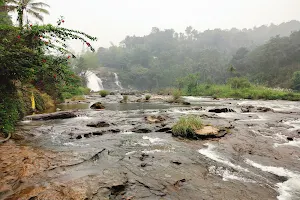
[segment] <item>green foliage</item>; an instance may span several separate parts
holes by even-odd
[[[193,92],[194,93],[186,93],[186,95],[201,96],[210,96],[216,98],[228,98],[247,99],[251,99],[258,100],[256,99],[273,100],[284,100],[299,101],[300,99],[300,93],[290,92],[292,91],[286,90],[279,90],[268,88],[262,86],[256,85],[249,87],[250,88],[231,89],[230,85],[210,85],[202,84],[197,86]]]
[[[300,71],[295,71],[297,72],[294,72],[292,80],[292,88],[297,91],[300,91]]]
[[[81,87],[82,83],[81,78],[76,75],[70,68],[69,58],[74,57],[66,48],[67,46],[66,41],[70,39],[75,39],[85,43],[92,51],[95,51],[87,40],[93,41],[97,39],[79,31],[64,28],[59,26],[61,23],[61,18],[57,26],[49,25],[27,25],[21,28],[0,24],[0,61],[1,65],[0,70],[0,131],[7,133],[12,131],[15,124],[23,115],[30,114],[30,95],[23,91],[25,85],[32,85],[28,88],[33,92],[36,103],[36,107],[40,112],[53,104],[50,97],[54,98],[57,102],[62,101],[66,98],[70,98],[75,95],[82,95],[87,92],[87,89]],[[47,94],[42,93],[38,91],[46,92]],[[56,53],[61,52],[60,56]]]
[[[237,89],[250,88],[251,86],[251,84],[247,78],[241,77],[243,78],[236,77],[234,78],[232,78],[228,79],[227,84],[229,84],[232,89]]]
[[[98,93],[102,96],[100,97],[105,97],[110,94],[110,92],[106,90],[102,90]]]
[[[145,98],[146,101],[149,101],[151,97],[151,95],[146,95]]]
[[[191,138],[193,137],[195,131],[200,129],[204,126],[203,125],[201,118],[197,116],[191,115],[185,117],[181,117],[177,123],[172,127],[172,132],[174,136],[178,136],[182,137]]]

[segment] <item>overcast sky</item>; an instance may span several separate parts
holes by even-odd
[[[92,44],[96,47],[102,46],[106,47],[110,46],[110,42],[117,44],[124,39],[126,35],[132,35],[143,36],[150,32],[152,27],[157,27],[161,29],[167,29],[172,28],[179,32],[183,32],[186,27],[190,25],[198,30],[214,29],[215,28],[229,29],[233,27],[240,28],[251,28],[255,26],[272,23],[277,24],[295,19],[300,21],[300,0],[86,0],[82,1],[76,0],[45,0],[51,7],[50,9],[51,15],[45,18],[45,22],[55,23],[60,15],[65,16],[65,27],[81,30],[98,38],[97,42]],[[77,44],[72,48],[81,51],[81,45]]]

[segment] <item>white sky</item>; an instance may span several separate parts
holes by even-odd
[[[55,23],[60,15],[65,16],[65,27],[80,30],[92,35],[98,37],[98,42],[92,43],[97,49],[100,45],[106,47],[110,46],[110,42],[117,44],[124,39],[126,35],[135,35],[142,36],[150,33],[152,27],[157,27],[161,29],[165,29],[172,28],[179,32],[183,32],[186,27],[190,25],[200,31],[217,28],[228,29],[233,27],[240,28],[251,28],[255,26],[272,23],[277,24],[295,19],[300,21],[300,0],[85,0],[81,1],[77,0],[43,0],[51,6],[50,11],[50,16],[45,17],[45,22]],[[74,44],[73,48],[77,51],[81,51],[82,45]]]

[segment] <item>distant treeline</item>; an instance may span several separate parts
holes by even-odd
[[[300,31],[300,22],[296,21],[291,21],[277,25],[264,26],[240,30],[234,28],[230,30],[225,30],[217,29],[200,32],[194,29],[190,26],[186,28],[185,33],[177,33],[172,29],[160,30],[157,28],[153,28],[150,34],[142,37],[132,36],[127,36],[118,46],[114,45],[108,48],[99,48],[96,55],[99,61],[98,66],[108,68],[112,71],[118,72],[123,85],[139,89],[147,89],[162,88],[172,86],[177,86],[177,80],[190,74],[199,74],[199,83],[215,83],[219,84],[226,83],[227,78],[238,76],[247,76],[251,82],[274,87],[290,87],[293,72],[300,70]]]

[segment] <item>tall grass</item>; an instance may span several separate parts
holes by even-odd
[[[189,115],[190,116],[182,117],[181,117],[177,123],[172,127],[172,132],[174,136],[177,136],[190,138],[194,136],[195,131],[200,129],[204,126],[203,125],[201,118],[199,116]]]

